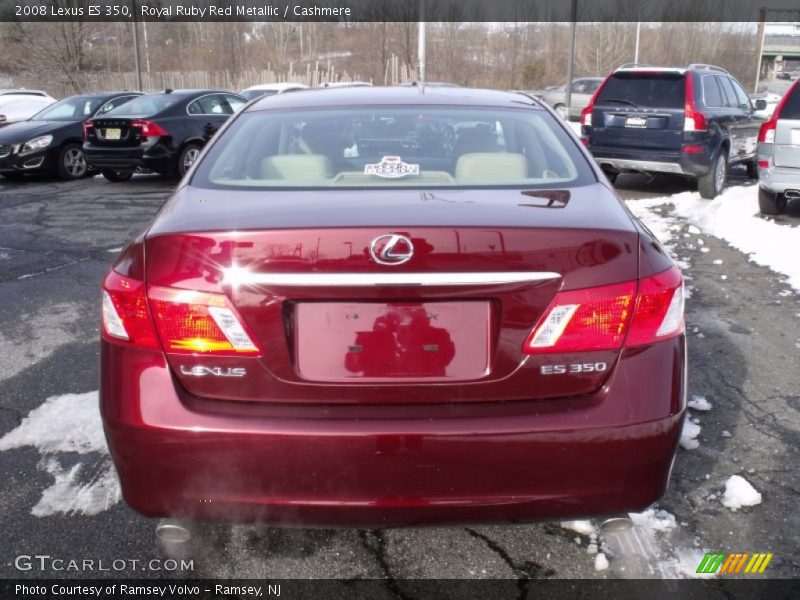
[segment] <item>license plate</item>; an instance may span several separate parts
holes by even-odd
[[[121,139],[121,129],[117,128],[106,128],[105,131],[105,138],[111,140],[117,140]]]
[[[643,128],[647,126],[647,117],[628,117],[626,121],[626,127],[630,127]]]
[[[489,366],[490,330],[490,304],[483,301],[457,302],[335,303],[304,302],[297,304],[295,315],[297,369],[301,377],[310,380],[336,382],[361,381],[459,381],[479,379],[487,374]]]

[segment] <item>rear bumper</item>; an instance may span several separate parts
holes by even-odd
[[[692,154],[681,152],[652,150],[644,148],[624,149],[596,146],[592,146],[588,148],[602,168],[613,171],[629,171],[651,173],[666,173],[697,177],[706,174],[710,168],[711,149],[706,148],[703,152]]]
[[[680,433],[685,405],[685,339],[680,338],[624,353],[609,382],[574,410],[558,410],[558,401],[535,401],[476,407],[474,414],[455,418],[344,418],[335,407],[324,407],[308,418],[266,416],[212,412],[191,405],[159,354],[102,343],[101,409],[107,438],[127,504],[144,515],[263,522],[286,525],[382,527],[439,523],[512,522],[608,514],[644,509],[664,493]]]
[[[97,146],[85,142],[84,149],[87,161],[91,166],[98,170],[109,169],[128,171],[143,170],[165,171],[175,169],[177,158],[172,149],[162,144],[156,144],[147,148],[141,146],[116,148],[112,147]]]

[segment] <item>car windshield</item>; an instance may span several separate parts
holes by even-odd
[[[159,113],[180,101],[182,97],[178,95],[161,93],[141,96],[130,101],[113,110],[109,111],[105,116],[128,117],[141,117],[154,115]]]
[[[80,121],[92,116],[97,109],[108,98],[100,96],[76,96],[59,101],[49,106],[35,115],[31,120],[44,121]]]
[[[197,187],[220,188],[279,188],[379,187],[384,188],[431,187],[548,187],[592,182],[595,178],[575,141],[549,113],[532,108],[497,108],[450,106],[390,106],[368,107],[361,106],[349,108],[250,111],[240,116],[212,147],[197,168],[192,183]]]
[[[613,103],[623,98],[625,103],[634,106],[657,108],[683,108],[685,103],[685,77],[683,73],[662,71],[632,72],[621,71],[616,73],[609,78],[595,103],[600,104],[607,101]]]

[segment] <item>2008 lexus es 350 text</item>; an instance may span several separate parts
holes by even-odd
[[[103,283],[101,408],[106,434],[127,503],[143,515],[325,526],[393,526],[434,523],[507,522],[612,514],[645,508],[664,494],[684,418],[686,382],[682,276],[651,234],[630,214],[577,138],[551,110],[526,95],[456,88],[377,87],[295,92],[252,102],[217,134],[146,231],[123,251]]]

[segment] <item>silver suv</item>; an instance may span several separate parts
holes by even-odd
[[[776,107],[772,117],[761,126],[758,138],[757,157],[759,180],[759,205],[761,213],[767,215],[777,215],[786,211],[787,204],[790,199],[800,198],[800,80],[797,80],[786,92]]]

